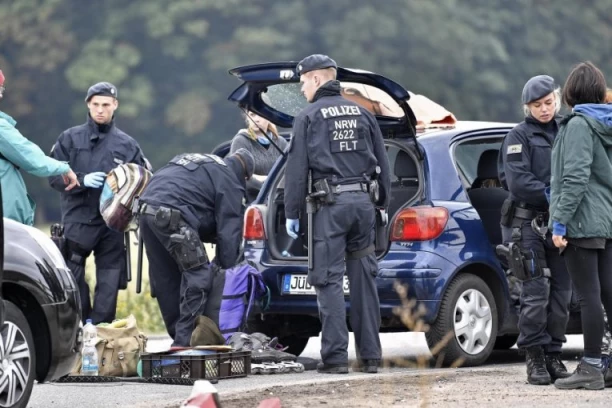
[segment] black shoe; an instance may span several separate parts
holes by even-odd
[[[353,367],[353,371],[359,372],[372,373],[377,373],[378,371],[379,360],[363,360],[358,362],[357,366]]]
[[[317,372],[319,373],[332,374],[348,374],[349,370],[348,369],[348,365],[342,364],[326,364],[321,362],[317,364]]]
[[[547,370],[545,357],[542,348],[538,346],[526,348],[526,361],[527,367],[528,383],[534,385],[547,385],[551,384],[551,376]]]
[[[591,365],[581,360],[575,372],[570,377],[563,379],[558,379],[554,384],[557,389],[577,389],[582,388],[590,390],[600,390],[604,388],[604,377],[601,368]]]
[[[608,368],[604,376],[604,383],[605,387],[612,387],[612,368]]]
[[[554,354],[546,354],[545,359],[546,357],[546,367],[549,374],[553,383],[556,379],[563,378],[569,378],[572,374],[568,372],[566,368],[561,359],[560,354],[556,353]]]

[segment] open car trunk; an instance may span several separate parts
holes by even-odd
[[[297,261],[307,262],[308,252],[307,238],[308,234],[307,216],[301,217],[298,238],[294,239],[287,234],[285,225],[284,188],[284,169],[282,169],[271,187],[267,202],[268,208],[266,224],[268,247],[271,257],[278,260]],[[419,198],[423,186],[422,179],[418,170],[419,163],[414,154],[410,154],[405,150],[396,148],[388,145],[387,150],[391,167],[391,198],[388,210],[389,222],[383,234],[377,237],[383,241],[378,242],[377,258],[383,257],[389,249],[389,229],[395,214],[402,209],[409,206]],[[305,204],[302,213],[306,214]]]

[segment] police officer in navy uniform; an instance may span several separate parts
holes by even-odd
[[[343,283],[345,268],[349,279],[351,308],[350,321],[355,336],[359,370],[375,374],[381,357],[379,330],[381,320],[376,281],[378,267],[374,249],[375,225],[376,221],[375,206],[368,191],[368,181],[374,177],[378,166],[379,197],[376,204],[384,207],[388,207],[390,183],[389,163],[380,129],[376,120],[367,110],[340,95],[341,87],[336,78],[336,62],[327,56],[316,54],[305,58],[297,66],[303,93],[310,104],[294,120],[292,137],[285,176],[285,193],[284,198],[287,233],[295,239],[299,230],[299,220],[306,196],[309,170],[314,184],[323,181],[327,182],[334,203],[323,203],[313,217],[314,248],[309,248],[313,257],[313,270],[308,273],[308,281],[316,290],[322,329],[321,362],[316,369],[323,373],[348,373],[348,334]]]
[[[149,274],[168,333],[173,339],[173,346],[189,347],[196,317],[203,314],[213,281],[210,264],[202,242],[217,243],[217,254],[214,263],[225,269],[230,268],[239,262],[245,201],[246,181],[253,175],[254,163],[252,155],[245,149],[239,149],[232,155],[223,159],[213,155],[192,153],[178,155],[155,173],[140,198],[140,228],[149,264]]]
[[[523,270],[527,279],[522,279],[520,306],[518,347],[526,352],[528,383],[536,385],[547,385],[559,378],[565,378],[570,375],[560,358],[561,350],[569,317],[569,306],[571,298],[571,282],[564,261],[552,242],[552,235],[545,227],[548,221],[548,202],[544,191],[550,184],[552,146],[558,130],[558,113],[560,106],[559,92],[553,79],[546,75],[540,75],[532,78],[525,84],[522,95],[526,119],[512,129],[505,138],[499,156],[499,173],[501,183],[510,193],[502,210],[502,234],[505,243],[516,242],[521,249],[529,267]]]
[[[103,184],[107,173],[120,164],[133,163],[151,169],[138,143],[115,125],[114,115],[118,105],[118,94],[115,86],[107,82],[101,82],[90,87],[85,98],[89,113],[85,124],[68,129],[61,134],[51,150],[51,156],[58,160],[68,162],[77,175],[81,186],[65,192],[65,185],[61,177],[49,177],[51,187],[61,192],[61,206],[67,250],[64,254],[66,262],[74,275],[79,288],[82,307],[82,316],[83,322],[90,317],[95,325],[102,322],[111,322],[115,319],[118,290],[127,287],[126,253],[123,233],[114,231],[107,227],[99,211],[99,202]],[[93,305],[93,309],[90,301],[90,289],[85,280],[85,261],[92,251],[95,257],[96,269],[96,284]]]

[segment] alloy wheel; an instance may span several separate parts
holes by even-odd
[[[31,352],[24,334],[17,325],[9,321],[5,321],[1,331],[0,352],[0,407],[10,407],[20,400],[26,389],[30,372],[30,366]]]

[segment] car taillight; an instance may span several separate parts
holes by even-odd
[[[266,238],[265,235],[264,220],[261,212],[258,208],[254,207],[249,207],[246,211],[244,221],[243,232],[243,236],[245,240],[263,240]]]
[[[424,241],[437,238],[444,230],[448,220],[448,209],[441,207],[411,207],[401,211],[395,219],[391,227],[391,232],[390,237],[391,241]]]

